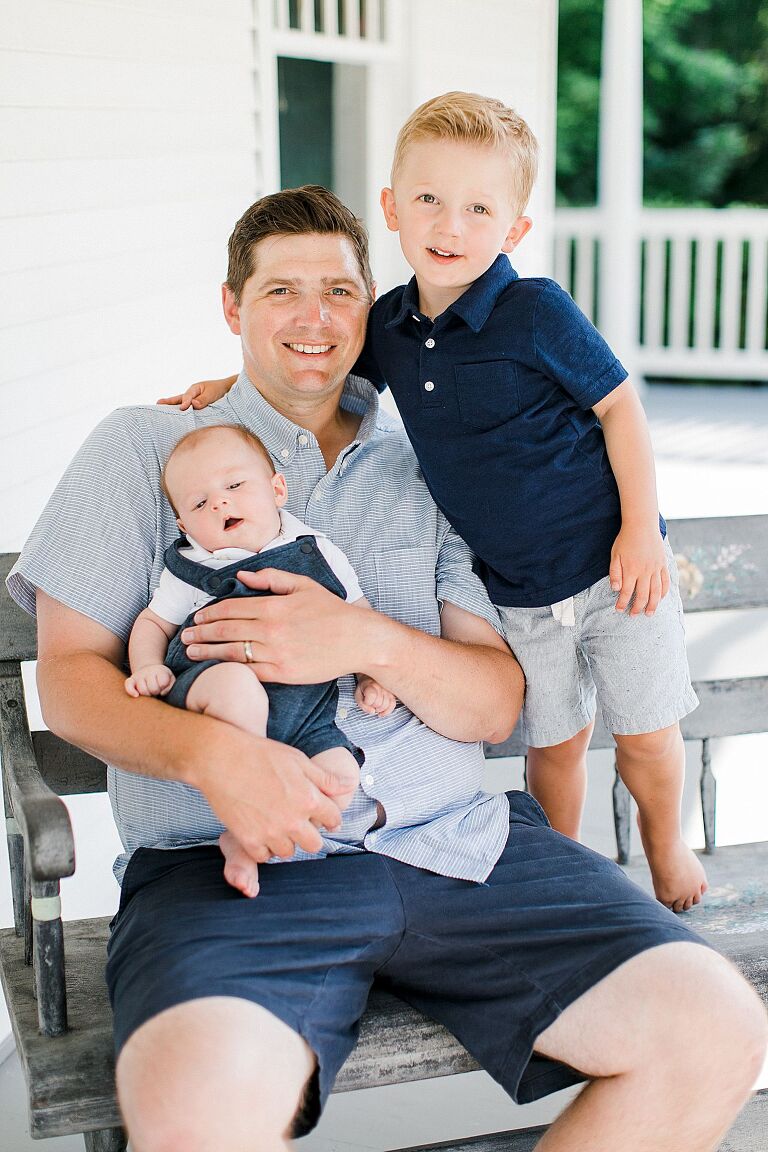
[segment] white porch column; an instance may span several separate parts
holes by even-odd
[[[638,383],[635,368],[637,354],[640,294],[639,214],[642,208],[643,180],[643,155],[642,0],[605,0],[603,22],[600,117],[598,199],[602,217],[600,273],[600,330]]]

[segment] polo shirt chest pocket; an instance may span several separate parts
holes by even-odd
[[[507,360],[500,360],[472,364],[456,365],[454,370],[455,374],[458,409],[463,423],[478,430],[491,430],[504,424],[520,413],[520,399],[517,368],[514,362]]]

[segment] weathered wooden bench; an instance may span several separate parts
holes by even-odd
[[[0,931],[0,968],[17,1046],[28,1084],[30,1133],[37,1138],[82,1132],[89,1152],[117,1152],[126,1146],[115,1096],[110,1013],[103,976],[108,917],[61,923],[58,882],[75,871],[75,850],[68,812],[58,796],[105,791],[105,765],[47,732],[29,732],[20,663],[36,658],[35,623],[13,604],[3,586],[0,597],[0,736],[15,926]],[[709,741],[715,737],[768,731],[768,676],[696,683],[702,706],[683,722],[684,736],[702,744],[701,786],[711,888],[704,905],[685,915],[687,920],[735,962],[768,1003],[768,843],[719,849],[715,856],[715,785],[710,765]],[[768,516],[672,521],[669,537],[681,561],[684,602],[688,611],[768,606]],[[359,1044],[340,1074],[335,1090],[342,1092],[473,1071],[478,1065],[450,1034],[389,994],[374,989],[362,1026]],[[723,1152],[763,1152],[768,1142],[768,1095],[759,1093],[746,1108],[722,1147]],[[526,1152],[534,1147],[542,1130],[535,1128],[428,1146],[446,1152]],[[619,858],[629,858],[629,802],[620,781],[613,790]],[[492,757],[525,755],[518,735],[486,751]],[[598,726],[591,746],[611,747],[611,737]],[[627,870],[640,883],[649,885],[642,861]],[[0,556],[2,582],[16,556]]]

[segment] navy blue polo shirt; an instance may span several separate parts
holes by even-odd
[[[498,605],[528,607],[551,604],[579,592],[608,574],[611,548],[621,526],[618,489],[607,457],[603,433],[591,408],[621,383],[628,374],[597,331],[557,282],[544,278],[519,278],[504,254],[434,322],[419,311],[416,278],[379,298],[371,310],[365,347],[354,371],[383,388],[390,387],[432,495],[449,520],[475,553],[492,600]]]

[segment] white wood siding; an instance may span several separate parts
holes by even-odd
[[[204,375],[237,368],[238,351],[220,316],[217,287],[225,272],[226,239],[238,214],[263,190],[264,165],[257,153],[260,55],[251,0],[27,0],[0,2],[0,491],[5,512],[0,523],[1,550],[19,547],[76,447],[98,419],[118,404],[152,401]]]

